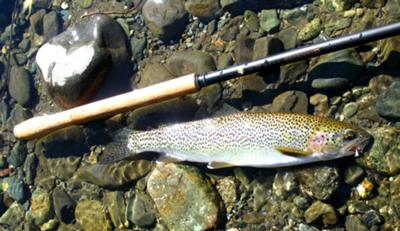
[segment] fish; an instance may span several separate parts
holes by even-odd
[[[110,163],[143,153],[152,152],[160,153],[160,161],[170,161],[206,163],[208,168],[215,169],[237,166],[247,167],[270,168],[286,167],[305,164],[313,162],[331,160],[347,156],[360,154],[371,140],[371,135],[363,129],[355,125],[323,117],[305,114],[278,112],[243,112],[229,115],[163,126],[159,128],[145,131],[140,131],[128,129],[123,129],[116,136],[114,141],[105,147],[100,163]]]

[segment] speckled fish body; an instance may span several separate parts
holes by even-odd
[[[363,149],[370,137],[365,131],[350,124],[339,122],[331,119],[309,115],[290,113],[253,113],[247,112],[225,116],[172,125],[148,131],[134,131],[128,132],[126,146],[130,154],[146,152],[157,152],[180,161],[184,161],[208,163],[208,168],[219,168],[231,166],[280,167],[298,165],[323,160],[328,160],[354,154]]]

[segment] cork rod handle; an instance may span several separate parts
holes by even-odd
[[[144,106],[163,101],[173,98],[196,92],[200,89],[195,85],[195,73],[187,75],[163,82],[147,87],[119,95],[94,102],[57,113],[50,115],[39,116],[27,120],[15,126],[13,131],[15,136],[20,139],[31,139],[39,137],[49,133],[57,129],[71,125],[87,122],[93,120],[110,116]]]

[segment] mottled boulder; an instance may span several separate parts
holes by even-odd
[[[151,32],[163,39],[168,40],[177,38],[184,30],[188,20],[188,14],[185,9],[183,1],[179,0],[148,0],[144,5],[142,11],[147,26]]]
[[[171,230],[199,230],[216,229],[224,216],[224,210],[223,205],[216,191],[206,177],[202,175],[198,169],[189,166],[173,164],[159,164],[150,175],[147,184],[147,190],[152,198],[161,216]]]
[[[65,108],[69,108],[83,104],[88,102],[98,89],[112,67],[117,67],[125,63],[128,57],[124,32],[116,21],[107,16],[98,14],[83,19],[60,34],[52,38],[38,50],[36,57],[36,61],[41,71],[43,79],[47,87],[50,94],[59,105]],[[49,32],[50,35],[56,32]]]

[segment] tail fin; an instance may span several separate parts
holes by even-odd
[[[127,147],[129,136],[133,131],[133,130],[128,129],[124,128],[116,132],[113,136],[113,141],[106,145],[104,150],[101,156],[100,157],[99,163],[102,164],[107,164],[119,161],[128,157],[133,154],[132,153]]]

